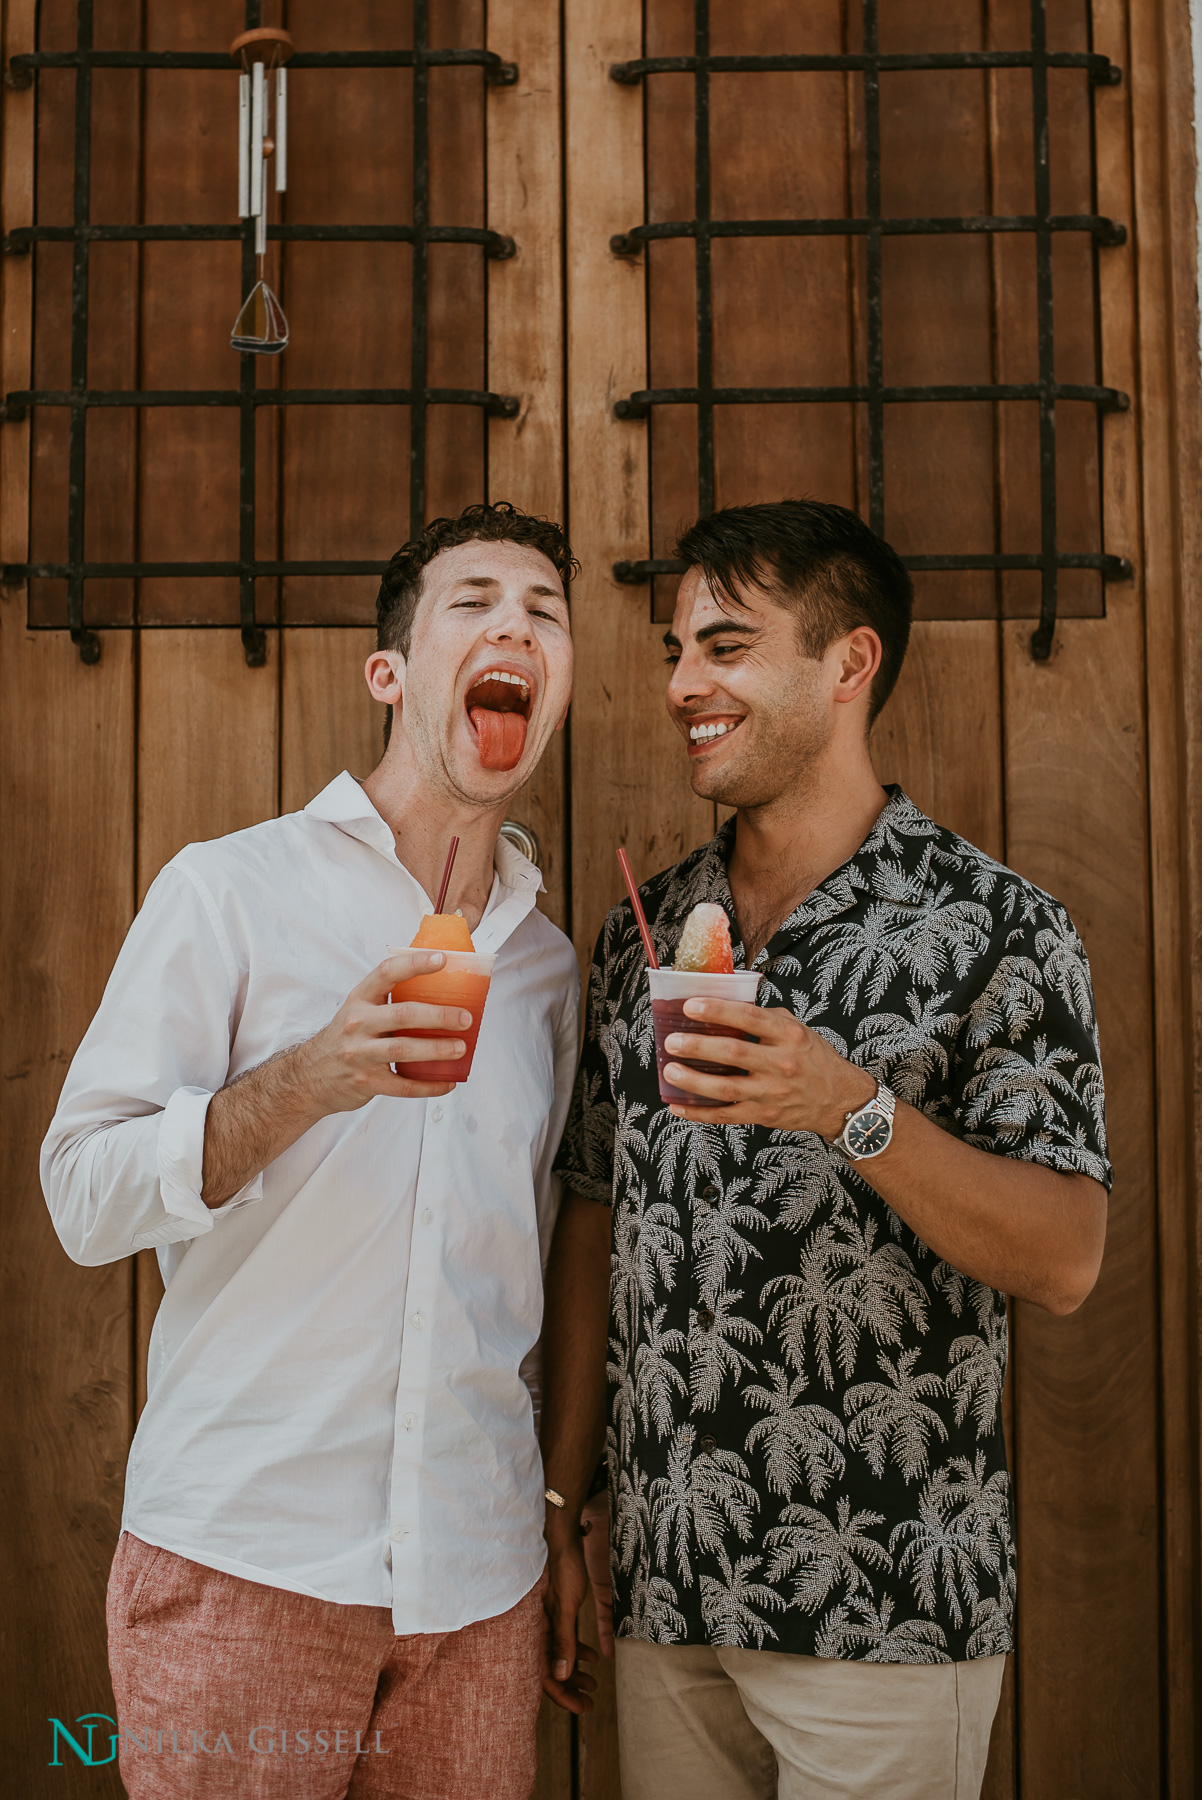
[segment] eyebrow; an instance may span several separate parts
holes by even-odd
[[[694,634],[695,642],[703,643],[719,635],[736,634],[748,637],[758,635],[761,627],[751,624],[746,624],[736,621],[716,622],[702,628]],[[680,640],[671,631],[664,633],[663,642],[666,648],[681,648]]]
[[[462,579],[459,586],[480,589],[492,589],[500,587],[501,583],[496,578],[485,576],[470,576]],[[533,583],[526,588],[526,594],[564,601],[564,597],[560,591],[544,584]]]

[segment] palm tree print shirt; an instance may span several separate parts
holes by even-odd
[[[570,1190],[613,1207],[608,1429],[615,1623],[620,1634],[661,1642],[744,1646],[854,1660],[929,1664],[1008,1651],[1015,1581],[1012,1506],[999,1408],[1007,1356],[1006,1299],[938,1259],[837,1152],[816,1134],[679,1122],[659,1102],[645,958],[628,902],[608,914],[591,967],[585,1045],[557,1170]],[[760,1004],[784,1006],[942,1127],[981,1149],[1111,1182],[1089,967],[1079,938],[1061,905],[924,815],[896,788],[858,853],[810,894],[760,953]],[[709,844],[641,889],[661,963],[670,964],[686,914],[699,900],[721,903],[731,916],[736,966],[743,966],[726,871],[734,821]]]

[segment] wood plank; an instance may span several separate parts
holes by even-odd
[[[586,964],[605,913],[623,892],[614,850],[624,842],[639,879],[675,862],[713,832],[713,808],[692,795],[685,756],[663,706],[662,630],[650,623],[647,590],[620,586],[611,576],[614,560],[643,557],[648,543],[647,446],[645,427],[613,417],[613,402],[645,382],[646,360],[642,268],[612,255],[608,240],[642,216],[642,103],[639,91],[609,81],[609,64],[640,54],[641,16],[636,0],[581,0],[565,17],[565,104],[570,122],[566,170],[569,496],[576,550],[585,568],[575,596],[578,674],[573,716],[572,811],[573,937]]]
[[[881,782],[898,781],[921,810],[1000,860],[1003,851],[1001,756],[1001,716],[997,630],[991,621],[915,621],[906,659],[896,689],[878,719],[872,734],[872,759]]]
[[[137,904],[158,871],[183,845],[241,829],[276,814],[278,789],[279,634],[268,632],[268,662],[264,668],[247,668],[240,635],[237,631],[159,629],[141,634],[138,734]],[[151,1328],[163,1291],[153,1252],[139,1255],[136,1319],[138,1402],[144,1405],[146,1359]]]
[[[1007,856],[1011,865],[1066,903],[1092,958],[1107,1083],[1109,1125],[1116,1172],[1106,1253],[1097,1290],[1080,1312],[1062,1320],[1022,1304],[1015,1309],[1020,1592],[1019,1621],[1020,1783],[1025,1800],[1051,1800],[1070,1793],[1144,1797],[1160,1793],[1157,1479],[1152,1057],[1141,624],[1137,597],[1112,590],[1106,621],[1063,620],[1050,665],[1031,661],[1028,622],[1007,623],[1004,636]]]
[[[1052,664],[1041,668],[1030,658],[1028,625],[1004,627],[1007,860],[1067,903],[1093,957],[1117,1178],[1099,1289],[1079,1315],[1061,1322],[1022,1305],[1015,1309],[1019,1535],[1019,1779],[1025,1796],[1097,1791],[1140,1796],[1159,1792],[1156,1409],[1156,1372],[1151,1321],[1155,1304],[1151,1059],[1141,624],[1138,595],[1112,586],[1106,623],[1061,622]],[[1030,346],[1016,344],[1032,314],[1031,273],[999,244],[995,272],[999,307],[998,378],[1019,380]],[[994,207],[1010,211],[1029,190],[1007,145],[1029,133],[1029,98],[1011,80],[998,78]],[[1106,422],[1108,546],[1122,553],[1134,523],[1123,497],[1134,490],[1132,421]],[[1126,251],[1100,260],[1111,308],[1102,379],[1133,391],[1137,373],[1130,340],[1130,305],[1115,307]],[[1057,370],[1086,366],[1092,343],[1092,308],[1072,305],[1058,268]],[[1033,525],[1034,467],[1007,467],[1001,494],[1008,549],[1024,509],[1026,531]],[[1049,20],[1058,44],[1083,45],[1083,11],[1061,4]],[[994,42],[1028,29],[1026,7],[995,0]],[[1056,130],[1058,205],[1075,171]],[[1112,187],[1106,207],[1129,217]],[[1113,178],[1121,158],[1112,146],[1106,172]],[[1107,116],[1099,101],[1099,146]]]
[[[159,630],[142,634],[139,705],[137,890],[139,905],[158,870],[184,845],[236,831],[277,814],[278,652],[274,633],[269,633],[267,667],[248,669],[239,633],[230,630]]]
[[[490,90],[487,117],[488,226],[515,238],[516,256],[488,266],[488,383],[494,391],[519,395],[522,409],[516,421],[492,420],[488,437],[489,498],[511,500],[525,510],[563,521],[564,339],[562,256],[560,14],[556,0],[489,0],[487,46],[520,68],[517,87]],[[567,736],[555,737],[533,777],[511,803],[510,815],[531,827],[539,841],[546,892],[539,905],[565,931],[569,930],[567,784]]]
[[[1108,528],[1116,510],[1124,519],[1143,577],[1147,645],[1149,788],[1156,1008],[1157,1162],[1162,1390],[1166,1794],[1170,1800],[1193,1800],[1199,1782],[1199,1525],[1198,1312],[1199,1116],[1196,1072],[1202,1064],[1200,872],[1202,844],[1196,800],[1202,757],[1202,652],[1195,605],[1202,555],[1195,487],[1202,450],[1202,397],[1198,377],[1197,229],[1190,18],[1184,0],[1131,10],[1129,40],[1123,37],[1125,8],[1116,0],[1098,0],[1094,41],[1116,61],[1129,54],[1130,111],[1099,95],[1099,203],[1139,220],[1140,253],[1136,266],[1140,392],[1139,485],[1122,481],[1106,493]],[[1103,268],[1102,339],[1130,324],[1129,269]],[[1142,507],[1142,541],[1133,530]]]
[[[381,755],[384,709],[372,700],[363,675],[364,662],[375,646],[374,630],[344,628],[285,630],[282,634],[282,671],[280,756],[281,812],[300,810],[344,768],[361,779],[373,770]]]
[[[72,1054],[96,1004],[133,911],[133,667],[129,638],[106,638],[101,665],[85,668],[67,636],[25,630],[27,598],[23,582],[0,599],[0,837],[0,929],[12,963],[0,1010],[4,1065],[0,1112],[6,1227],[0,1272],[0,1343],[8,1376],[6,1420],[14,1450],[0,1475],[0,1510],[14,1561],[6,1572],[6,1636],[20,1647],[20,1679],[7,1687],[0,1725],[0,1754],[20,1791],[34,1792],[49,1759],[47,1711],[72,1719],[85,1707],[112,1710],[104,1641],[104,1594],[123,1501],[121,1477],[132,1423],[131,1266],[79,1269],[68,1261],[54,1234],[38,1184],[38,1150]],[[33,222],[34,89],[2,92],[4,229]],[[32,255],[3,258],[0,366],[5,390],[30,386]],[[30,424],[0,430],[0,550],[5,560],[25,561],[28,541]],[[117,1796],[123,1791],[114,1768],[96,1772],[71,1760],[56,1772],[65,1795]],[[4,11],[3,60],[36,47],[34,5],[17,0]],[[73,42],[69,21],[44,10],[42,43]]]
[[[0,1026],[5,1058],[0,1100],[5,1228],[0,1256],[0,1349],[6,1374],[6,1425],[13,1451],[0,1470],[0,1512],[10,1556],[5,1582],[7,1639],[19,1648],[19,1679],[6,1683],[3,1729],[4,1764],[19,1792],[37,1792],[49,1757],[47,1714],[56,1712],[67,1722],[90,1708],[112,1712],[104,1638],[105,1587],[121,1514],[124,1464],[132,1422],[131,1264],[82,1269],[69,1262],[54,1233],[38,1181],[38,1154],[66,1069],[97,1004],[133,911],[133,658],[129,635],[108,634],[99,665],[84,666],[66,634],[26,632],[23,593],[0,604],[0,758],[5,772],[0,815],[0,929],[9,952]],[[94,1772],[68,1757],[54,1784],[69,1796],[122,1794],[115,1770]]]

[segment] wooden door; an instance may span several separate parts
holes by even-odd
[[[1189,120],[1185,1],[1048,0],[1047,48],[1077,63],[1048,70],[1049,174],[1035,166],[1031,66],[964,67],[964,57],[1030,48],[1037,7],[1000,0],[981,6],[664,0],[355,0],[337,8],[286,0],[294,41],[289,189],[270,254],[293,335],[280,363],[239,368],[225,340],[249,266],[237,230],[232,36],[261,15],[257,5],[10,0],[5,17],[3,381],[0,475],[5,994],[3,1329],[11,1442],[2,1502],[13,1563],[5,1763],[18,1792],[119,1793],[113,1770],[48,1765],[50,1717],[109,1710],[102,1598],[158,1289],[155,1261],[77,1270],[56,1245],[37,1186],[36,1152],[65,1069],[146,885],[179,846],[301,805],[343,765],[363,774],[376,759],[379,725],[359,680],[379,567],[412,522],[487,495],[566,518],[584,572],[572,595],[579,671],[571,727],[512,810],[538,836],[552,915],[586,958],[619,885],[614,846],[650,874],[711,835],[715,813],[694,796],[662,705],[661,635],[675,576],[650,572],[698,505],[808,492],[860,508],[916,563],[919,611],[909,662],[873,739],[881,778],[1066,901],[1087,943],[1097,986],[1118,1181],[1099,1291],[1068,1321],[1016,1306],[1008,1419],[1021,1531],[1019,1645],[995,1729],[986,1794],[1033,1800],[1194,1793],[1197,1440],[1189,1113],[1193,827],[1178,796],[1192,766],[1193,626],[1178,600],[1195,551],[1182,495],[1198,417],[1185,214],[1193,175],[1160,126]],[[604,1680],[598,1710],[579,1726],[544,1708],[538,1793],[545,1800],[616,1800],[612,1687]],[[1103,222],[1050,235],[1042,265],[1030,230],[672,234],[672,222],[1022,217],[1035,213]],[[1051,545],[1083,559],[1057,572],[1051,654],[1032,655]],[[821,67],[631,67],[697,56],[836,59]],[[90,95],[90,192],[80,204],[76,94]],[[86,409],[28,398],[75,390],[142,396]],[[870,94],[864,52],[945,66],[883,66]],[[188,390],[229,393],[228,403],[192,406]],[[90,29],[86,83],[70,65]],[[1090,397],[1047,396],[1051,377]],[[884,398],[935,386],[956,397]]]

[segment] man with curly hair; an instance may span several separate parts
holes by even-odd
[[[384,757],[362,784],[344,771],[302,811],[181,851],[154,881],[68,1076],[43,1152],[43,1184],[63,1247],[79,1264],[100,1265],[155,1247],[167,1286],[150,1343],[148,1397],[130,1455],[123,1529],[109,1585],[109,1643],[125,1784],[130,1796],[260,1795],[525,1799],[533,1783],[541,1624],[543,1481],[535,1428],[543,1262],[557,1202],[550,1163],[566,1116],[577,1045],[577,967],[569,941],[535,909],[540,874],[499,832],[507,808],[567,715],[573,667],[566,587],[576,566],[561,528],[500,503],[436,521],[395,556],[380,586],[378,643],[364,670],[373,698],[388,708]],[[447,900],[495,962],[473,1070],[464,1084],[408,1079],[405,1065],[462,1056],[463,1037],[396,1037],[400,1028],[465,1033],[474,1020],[461,1008],[388,1002],[400,980],[443,965],[442,953],[403,948],[432,904],[452,836],[460,840]]]

